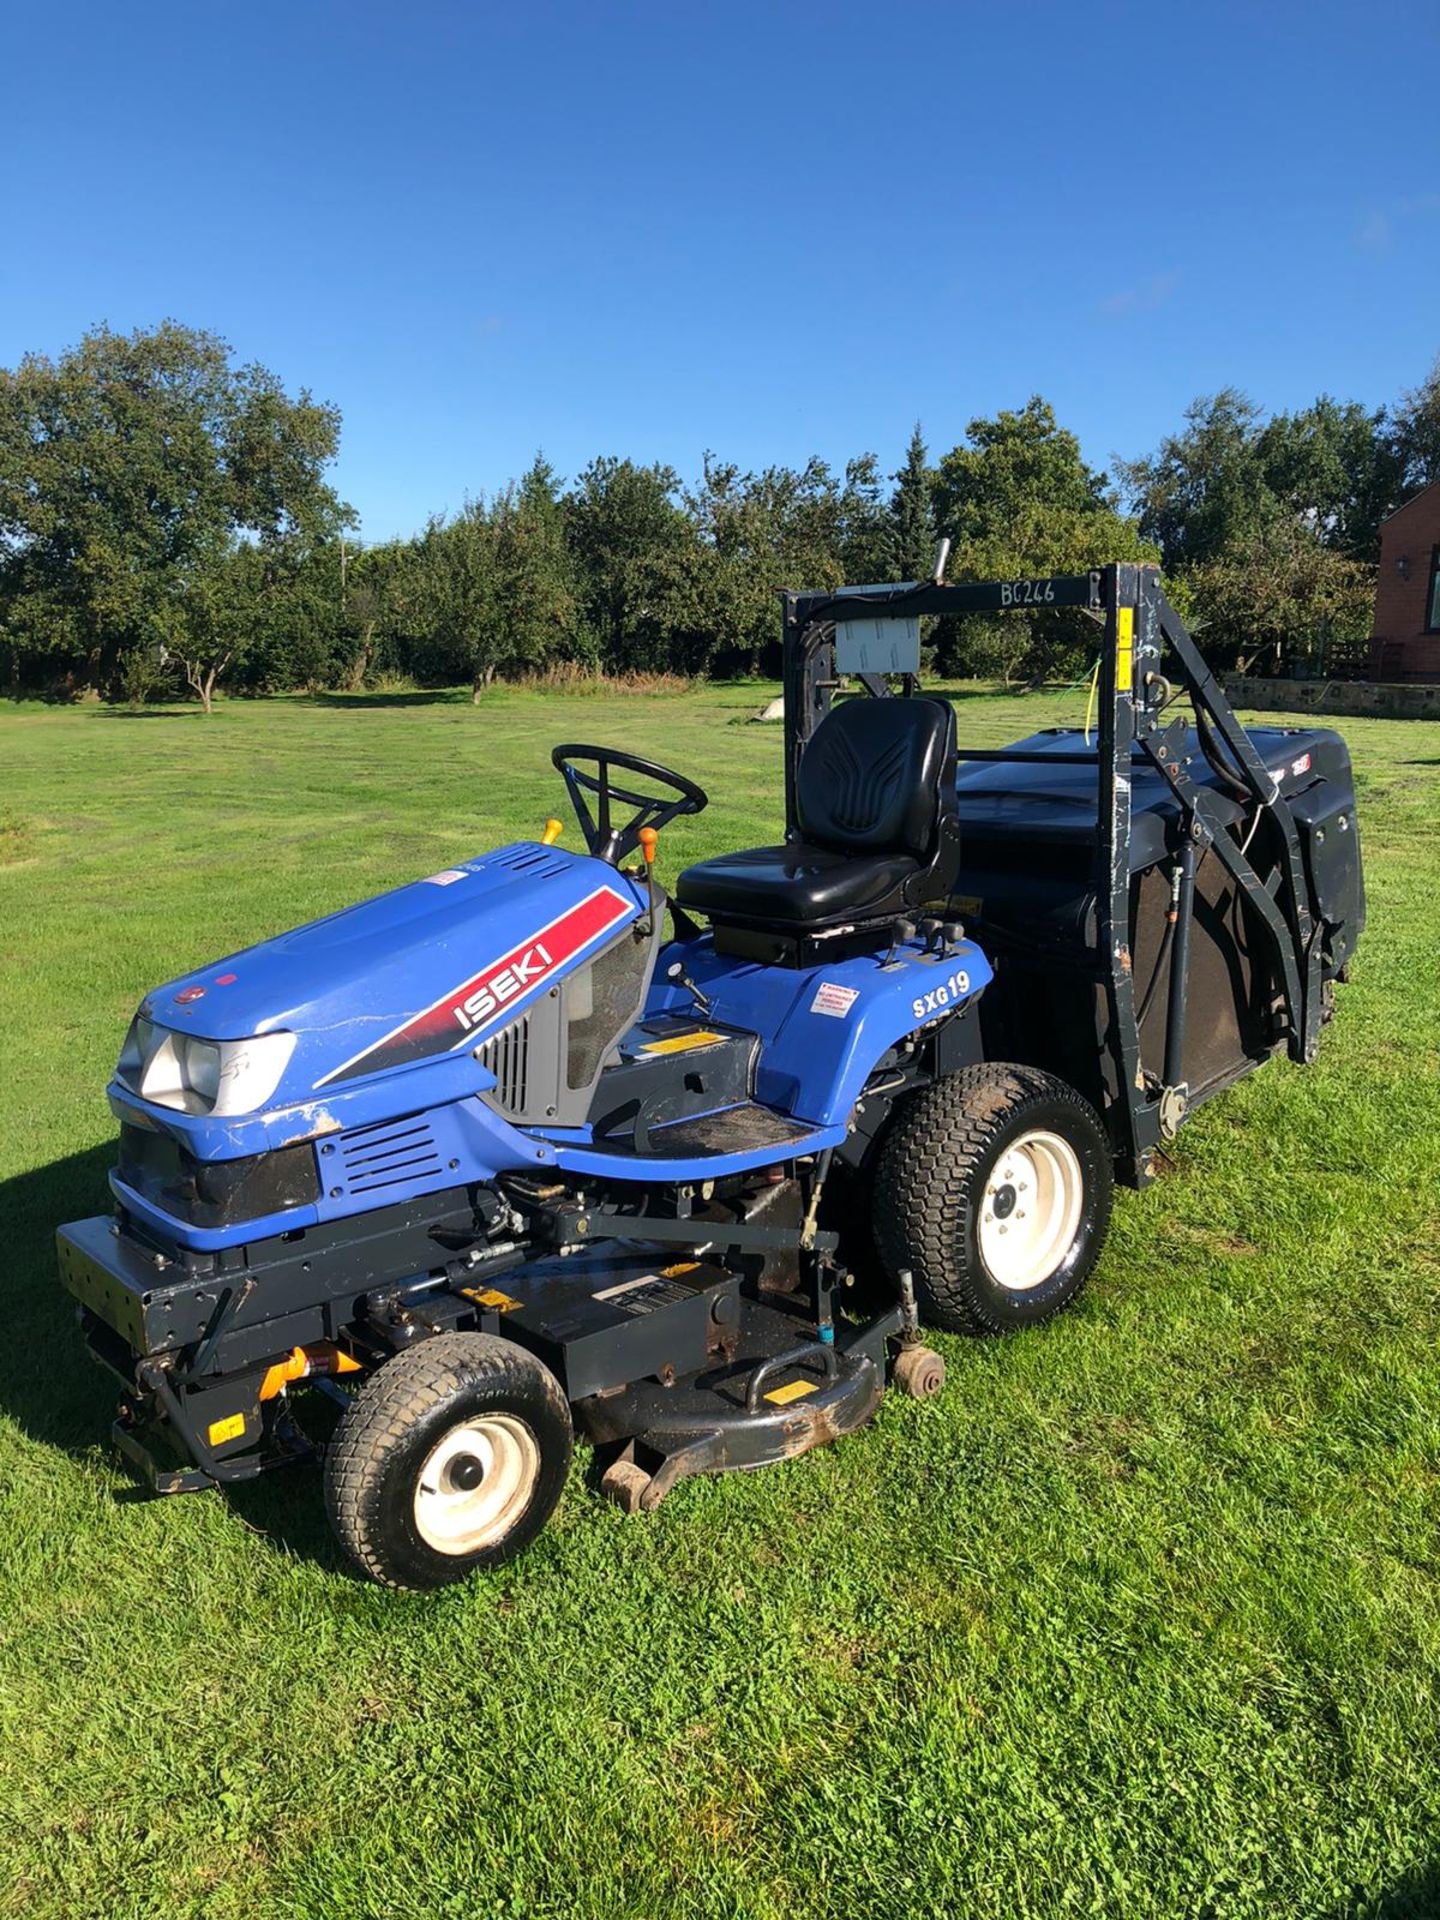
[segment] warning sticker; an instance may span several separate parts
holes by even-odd
[[[630,1315],[644,1315],[664,1306],[695,1298],[694,1290],[667,1279],[658,1274],[642,1276],[596,1292],[591,1296],[595,1301],[609,1304]]]
[[[1312,756],[1307,752],[1295,760],[1292,764],[1290,770],[1292,777],[1297,777],[1309,771],[1312,763]]]
[[[835,983],[821,982],[818,986],[809,1011],[843,1019],[847,1017],[851,1008],[858,997],[858,990]]]
[[[706,1048],[723,1043],[726,1036],[709,1030],[692,1030],[666,1039],[646,1044],[639,1050],[646,1055],[668,1055]]]
[[[1116,609],[1116,639],[1115,686],[1117,691],[1128,693],[1132,690],[1135,611],[1133,607],[1123,606]]]
[[[426,877],[423,883],[441,886],[447,886],[455,883],[467,877],[466,870],[458,869],[449,869]]]
[[[816,1384],[808,1380],[798,1379],[770,1391],[763,1396],[767,1402],[783,1406],[817,1391]]]
[[[472,1288],[459,1288],[460,1293],[482,1307],[499,1312],[506,1312],[516,1310],[522,1303],[496,1288],[476,1289]]]

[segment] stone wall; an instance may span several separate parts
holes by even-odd
[[[1410,684],[1262,678],[1235,674],[1223,675],[1223,684],[1233,705],[1244,709],[1292,714],[1349,715],[1440,720],[1440,684]]]

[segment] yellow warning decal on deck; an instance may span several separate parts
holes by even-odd
[[[777,1405],[785,1405],[817,1391],[816,1383],[802,1379],[791,1382],[768,1392],[763,1396],[765,1400]]]
[[[663,1055],[676,1054],[723,1043],[726,1036],[716,1032],[705,1030],[695,1030],[645,1045],[638,1051],[647,1055]]]
[[[1134,608],[1126,606],[1117,608],[1117,640],[1116,685],[1118,691],[1128,692],[1132,691],[1133,674]]]
[[[246,1427],[246,1415],[241,1412],[210,1424],[207,1430],[208,1443],[212,1446],[218,1446],[243,1435]]]
[[[517,1309],[521,1302],[495,1288],[479,1289],[463,1288],[458,1291],[480,1306],[497,1311],[504,1312]]]

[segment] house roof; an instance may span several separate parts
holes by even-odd
[[[1382,528],[1388,528],[1422,502],[1429,501],[1431,505],[1440,505],[1440,478],[1429,483],[1402,505],[1396,509],[1381,522]],[[1433,501],[1430,496],[1436,496]]]

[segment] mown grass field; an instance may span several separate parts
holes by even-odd
[[[707,781],[712,810],[665,835],[661,866],[773,836],[780,816],[778,729],[739,725],[761,694],[724,687],[685,697],[494,696],[226,703],[214,714],[0,709],[0,1914],[63,1916],[764,1916],[1396,1916],[1440,1913],[1440,1081],[1440,726],[1353,721],[1372,923],[1315,1069],[1273,1064],[1198,1117],[1153,1189],[1121,1196],[1106,1256],[1079,1307],[1050,1328],[993,1345],[943,1341],[951,1382],[939,1403],[888,1401],[868,1433],[768,1474],[686,1484],[652,1520],[628,1521],[591,1490],[582,1454],[557,1521],[518,1565],[431,1597],[391,1596],[352,1581],[328,1544],[313,1472],[238,1494],[134,1503],[105,1442],[115,1391],[85,1358],[51,1263],[54,1224],[104,1207],[111,1126],[102,1092],[131,1011],[146,987],[255,938],[535,829],[560,803],[548,745],[576,734],[640,748]],[[1075,700],[970,697],[960,707],[966,737],[988,744],[1079,713]]]

